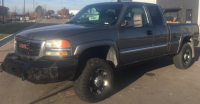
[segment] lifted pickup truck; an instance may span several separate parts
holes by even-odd
[[[114,78],[113,71],[122,66],[147,60],[167,56],[172,56],[175,66],[180,69],[186,69],[190,67],[192,58],[196,57],[194,47],[199,44],[199,29],[197,24],[167,24],[165,18],[163,11],[159,5],[153,4],[134,2],[108,2],[104,3],[101,3],[89,5],[84,8],[68,22],[63,25],[58,25],[32,29],[24,31],[16,35],[14,41],[15,50],[9,53],[1,66],[1,70],[20,77],[29,81],[43,81],[47,82],[52,80],[71,79],[75,79],[74,86],[75,92],[79,98],[87,102],[98,102],[108,97],[109,93],[112,89],[112,85]]]

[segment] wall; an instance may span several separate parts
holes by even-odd
[[[199,2],[199,8],[198,8],[198,24],[200,28],[200,2]],[[200,29],[199,29],[200,30]],[[200,32],[200,31],[199,31]]]
[[[186,23],[186,9],[193,9],[192,18],[192,23],[200,23],[197,21],[199,21],[198,17],[199,13],[198,14],[199,10],[199,0],[157,0],[157,4],[161,5],[162,8],[171,8],[182,7],[182,9],[179,14],[180,14],[181,18],[181,23]]]

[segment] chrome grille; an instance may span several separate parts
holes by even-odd
[[[45,41],[33,40],[22,39],[20,38],[15,37],[15,52],[18,56],[28,59],[37,59],[41,58],[44,54],[44,49]]]
[[[16,48],[18,53],[23,55],[34,56],[38,56],[40,52],[41,47],[41,43],[34,43],[25,41],[17,40],[16,41]],[[24,45],[28,45],[25,47],[28,49],[20,48],[20,44]]]

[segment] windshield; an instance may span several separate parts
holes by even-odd
[[[119,4],[108,4],[110,5],[106,4],[100,4],[98,5],[93,5],[87,6],[81,10],[78,14],[71,19],[68,23],[85,24],[92,24],[109,25],[115,25],[116,22],[118,18],[121,11],[123,5]]]

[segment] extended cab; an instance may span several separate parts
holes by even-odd
[[[167,56],[172,56],[175,66],[180,69],[186,69],[190,67],[192,58],[196,57],[194,47],[199,44],[199,29],[197,24],[167,24],[165,18],[162,8],[159,5],[153,4],[134,2],[107,2],[103,3],[89,5],[84,8],[69,21],[65,24],[32,29],[24,31],[16,35],[14,41],[15,50],[10,52],[5,59],[1,66],[2,70],[11,74],[21,77],[29,81],[36,82],[44,81],[46,82],[70,79],[75,79],[74,88],[78,97],[83,100],[89,102],[97,102],[106,98],[109,94],[112,88],[113,76],[113,71],[122,66],[147,60]]]

